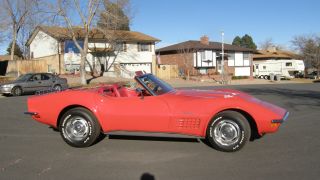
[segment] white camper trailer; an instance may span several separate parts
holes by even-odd
[[[274,60],[254,61],[253,64],[253,75],[258,78],[262,78],[269,79],[269,78],[271,74],[276,75],[280,75],[280,77],[286,79],[290,79],[295,77],[295,74],[302,73],[303,75],[305,67],[305,66],[303,61],[301,60],[287,59],[289,60]]]

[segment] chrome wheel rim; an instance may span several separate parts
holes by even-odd
[[[16,96],[17,94],[19,96],[21,93],[21,89],[19,88],[15,88],[14,92]]]
[[[61,87],[59,86],[55,86],[54,89],[56,91],[61,91]]]
[[[74,117],[71,118],[73,119],[71,119],[67,122],[65,126],[64,131],[68,139],[73,140],[80,141],[87,137],[87,136],[89,132],[89,125],[87,121],[83,118],[78,116]]]
[[[214,131],[214,137],[217,142],[222,145],[227,146],[233,145],[238,142],[238,141],[240,138],[240,128],[238,124],[231,120],[222,120],[215,126]]]

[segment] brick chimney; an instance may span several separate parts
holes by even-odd
[[[200,40],[201,43],[207,45],[209,45],[209,37],[205,35],[201,37]]]

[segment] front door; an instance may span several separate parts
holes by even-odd
[[[37,74],[33,75],[29,80],[27,80],[24,86],[24,92],[34,92],[40,90],[41,90],[42,85],[41,78],[41,74]]]
[[[142,99],[141,97],[105,97],[101,111],[103,111],[105,119],[103,119],[108,131],[118,131],[116,130],[151,132],[168,132],[169,123],[170,117],[169,113],[169,109],[165,101],[161,97],[157,96],[146,96]]]

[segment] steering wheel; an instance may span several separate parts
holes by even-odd
[[[159,88],[159,85],[156,85],[153,89],[154,92],[157,92]]]

